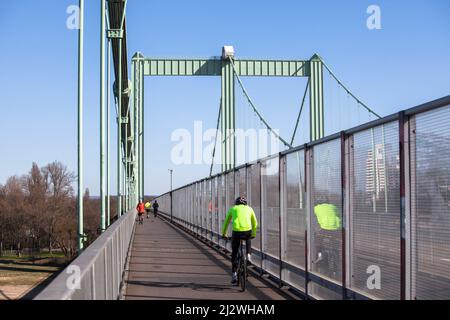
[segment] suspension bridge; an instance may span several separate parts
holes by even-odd
[[[126,0],[101,1],[100,155],[101,237],[84,249],[82,195],[78,203],[78,235],[79,256],[38,295],[37,299],[405,299],[450,299],[450,171],[450,96],[445,97],[382,117],[344,84],[317,53],[308,59],[291,60],[275,59],[240,59],[231,46],[224,46],[220,58],[151,58],[137,52],[129,59],[127,49]],[[210,168],[204,178],[158,196],[160,215],[146,219],[143,224],[136,224],[135,206],[144,196],[144,183],[157,183],[146,178],[144,167],[144,77],[195,76],[221,77],[221,98],[218,106],[217,135]],[[260,222],[253,247],[250,283],[247,291],[243,294],[229,284],[230,244],[221,240],[220,233],[227,210],[239,195],[246,195]],[[245,85],[247,77],[298,77],[307,79],[304,91],[300,92],[298,114],[292,123],[293,131],[289,137],[281,135],[259,109]],[[238,141],[235,132],[241,127],[236,102],[238,94],[243,97],[248,118],[254,119],[247,127],[261,127],[281,145],[281,151],[237,164]],[[83,195],[83,19],[84,1],[80,0],[78,121],[78,194]],[[117,220],[110,225],[109,110],[115,108],[117,117]],[[315,216],[315,205],[326,203],[337,207],[341,223],[337,230],[324,230]],[[365,114],[356,125],[327,130],[329,106],[338,104],[347,108],[338,112],[349,118],[351,114]],[[213,166],[219,150],[221,159],[219,168]],[[115,94],[114,108],[109,100],[111,89]],[[299,132],[308,134],[298,143]],[[111,65],[115,79],[111,84]]]

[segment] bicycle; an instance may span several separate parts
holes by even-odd
[[[332,245],[334,240],[328,236],[323,236],[322,244],[318,248],[317,258],[311,262],[312,264],[317,266],[317,271],[322,273],[324,275],[333,279],[338,279],[341,275],[337,273],[340,268],[339,263],[341,260],[337,251],[336,247]]]
[[[240,242],[236,258],[237,270],[236,268],[237,278],[237,286],[240,286],[242,292],[246,291],[246,284],[248,275],[247,268],[247,255],[243,253],[243,242],[247,240],[243,239],[240,239]],[[225,239],[226,241],[231,240],[229,239],[231,238],[227,237]]]

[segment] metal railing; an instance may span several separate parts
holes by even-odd
[[[131,241],[136,215],[136,211],[132,210],[120,218],[113,224],[54,279],[34,300],[113,300],[119,298],[127,257]]]
[[[257,216],[259,223],[257,237],[253,242],[252,259],[254,265],[277,280],[280,285],[288,285],[312,299],[450,299],[450,96],[443,98],[330,136],[239,167],[235,169],[195,182],[157,197],[162,213],[171,220],[216,245],[226,248],[220,234],[226,212],[238,195],[246,195]],[[334,229],[318,220],[319,205],[324,205],[334,213]]]

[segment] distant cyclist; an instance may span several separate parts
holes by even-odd
[[[143,200],[142,200],[137,204],[136,209],[138,213],[138,220],[141,225],[143,223],[143,219],[142,217],[145,211],[145,206],[143,202]]]
[[[339,240],[342,235],[342,224],[340,211],[337,206],[332,203],[328,197],[323,197],[323,196],[316,200],[314,208],[314,212],[317,222],[314,232],[316,241],[317,255],[316,259],[313,259],[312,264],[321,264],[326,270],[322,272],[329,272],[328,276],[335,277],[338,269],[339,257]]]
[[[257,220],[253,209],[247,205],[247,201],[245,197],[241,196],[235,200],[235,206],[230,208],[226,216],[222,230],[222,237],[226,239],[227,229],[231,219],[232,221],[232,279],[231,283],[236,286],[237,282],[237,255],[241,240],[246,240],[246,248],[247,260],[250,261],[251,249],[251,240],[256,236],[257,224]]]
[[[145,210],[147,219],[148,219],[150,214],[151,208],[151,204],[148,200],[145,204]]]
[[[159,205],[156,199],[153,204],[154,217],[158,217],[157,216]]]

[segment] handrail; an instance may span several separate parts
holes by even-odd
[[[136,216],[135,210],[131,210],[120,218],[114,223],[89,246],[50,283],[34,300],[111,300],[119,298],[120,291],[127,255],[131,240]]]

